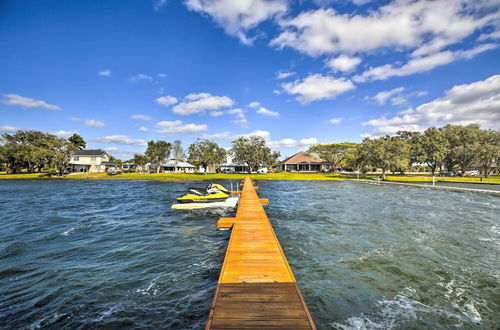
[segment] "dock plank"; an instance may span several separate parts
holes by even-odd
[[[218,227],[232,230],[217,288],[213,300],[207,324],[205,329],[260,329],[264,328],[283,329],[316,329],[287,260],[262,205],[267,199],[260,199],[250,178],[245,178],[241,192],[241,196],[235,218],[221,218],[218,223]]]

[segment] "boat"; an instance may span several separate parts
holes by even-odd
[[[235,207],[238,201],[238,196],[232,196],[231,192],[219,184],[210,184],[202,188],[189,188],[186,194],[177,198],[177,204],[172,205],[172,209],[196,209],[214,207]]]

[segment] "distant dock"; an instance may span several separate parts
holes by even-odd
[[[268,203],[268,199],[260,199],[256,192],[252,179],[245,177],[237,212],[235,218],[220,218],[217,225],[221,229],[232,229],[231,235],[207,322],[206,329],[265,328],[316,329],[287,260],[275,234],[271,224],[262,205]]]

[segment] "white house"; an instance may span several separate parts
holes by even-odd
[[[197,168],[193,165],[187,162],[178,160],[177,162],[173,159],[171,159],[166,162],[161,164],[160,167],[160,172],[167,173],[175,173],[173,172],[182,173],[194,173],[196,169]]]
[[[248,173],[249,169],[248,165],[246,163],[244,164],[235,164],[229,156],[227,156],[226,162],[219,167],[217,171],[221,173]],[[268,171],[267,167],[259,167],[259,168],[256,173],[267,173]]]
[[[110,167],[116,169],[118,164],[111,162],[109,155],[104,151],[99,149],[97,150],[76,150],[73,154],[69,163],[69,171],[73,173],[78,172],[98,173],[107,171]]]

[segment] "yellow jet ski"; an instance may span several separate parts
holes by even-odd
[[[195,209],[211,207],[235,207],[239,197],[231,197],[231,192],[219,184],[210,184],[203,188],[189,188],[187,194],[177,198],[177,203],[172,206],[173,209]]]

